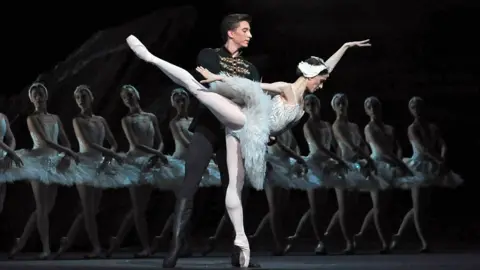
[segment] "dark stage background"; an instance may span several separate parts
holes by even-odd
[[[123,152],[129,148],[120,127],[120,119],[127,111],[119,98],[119,87],[126,82],[137,86],[141,95],[141,103],[145,110],[155,112],[161,122],[167,152],[173,151],[172,137],[168,129],[168,120],[175,115],[169,101],[170,90],[176,87],[155,68],[140,61],[127,48],[124,41],[129,34],[135,34],[156,54],[182,67],[194,68],[196,55],[201,48],[221,46],[219,23],[225,14],[245,12],[253,16],[253,40],[245,55],[258,67],[264,81],[291,80],[295,78],[295,67],[299,60],[314,55],[326,58],[346,41],[370,38],[373,48],[349,50],[320,94],[323,118],[332,123],[334,116],[329,104],[335,92],[345,92],[350,100],[350,119],[362,127],[369,121],[362,108],[365,97],[376,95],[384,104],[385,122],[395,127],[407,157],[411,152],[405,130],[412,120],[407,109],[408,99],[414,95],[423,96],[428,106],[430,119],[440,127],[449,147],[448,165],[465,178],[465,185],[455,190],[433,189],[425,199],[428,219],[425,228],[428,238],[442,247],[465,247],[478,242],[480,234],[480,216],[478,210],[478,170],[480,145],[478,116],[479,110],[479,53],[474,18],[479,12],[473,1],[459,0],[431,1],[354,1],[336,0],[188,1],[177,1],[171,3],[139,1],[122,4],[64,4],[51,6],[14,3],[15,8],[5,9],[13,17],[1,16],[4,78],[0,98],[0,110],[9,116],[19,149],[32,147],[25,119],[33,110],[26,93],[29,84],[39,76],[49,87],[49,112],[60,115],[72,143],[76,147],[71,120],[78,111],[73,99],[73,89],[80,84],[90,84],[95,96],[95,112],[107,119]],[[33,196],[28,183],[16,183],[8,186],[4,212],[0,216],[0,248],[5,251],[11,247],[15,237],[19,237],[34,206]],[[199,243],[212,233],[223,211],[223,198],[220,190],[202,189],[197,196],[194,237]],[[124,214],[130,209],[128,190],[110,190],[105,192],[98,220],[102,242],[107,246],[109,237],[115,234]],[[59,189],[56,205],[51,215],[51,240],[53,250],[58,246],[60,237],[64,236],[80,208],[76,189],[63,187]],[[173,194],[166,192],[157,192],[152,197],[148,213],[152,236],[160,231],[166,219],[173,209]],[[246,211],[247,232],[251,233],[268,210],[264,193],[252,192]],[[286,233],[293,234],[294,227],[308,206],[305,193],[292,192],[285,218]],[[396,191],[388,208],[389,228],[396,229],[411,204],[409,192]],[[352,228],[358,229],[362,218],[371,205],[369,195],[360,195],[352,211]],[[335,196],[329,196],[327,204],[322,207],[328,218],[336,208]],[[76,240],[76,248],[90,249],[85,233]],[[36,234],[29,242],[27,250],[40,250],[40,242]],[[301,128],[294,130],[303,152],[307,154]],[[138,245],[136,236],[133,230],[124,245]],[[410,239],[420,245],[412,229]],[[270,235],[267,231],[264,243],[269,243]],[[308,227],[305,237],[314,236]],[[377,239],[372,229],[372,239]]]

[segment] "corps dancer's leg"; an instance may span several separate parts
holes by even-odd
[[[218,94],[209,91],[202,85],[189,73],[184,69],[174,65],[157,57],[150,53],[140,41],[135,36],[130,36],[126,39],[128,44],[138,57],[145,61],[153,64],[163,71],[173,82],[182,86],[190,92],[212,112],[225,126],[234,130],[242,128],[245,123],[245,116],[238,105],[226,98]]]
[[[153,187],[149,185],[141,185],[129,189],[131,198],[135,225],[139,239],[143,249],[140,253],[135,254],[135,257],[147,257],[151,255],[149,239],[148,226],[145,215],[151,195]]]
[[[185,160],[185,176],[180,189],[177,191],[172,233],[172,237],[170,250],[163,262],[163,268],[171,268],[175,267],[179,254],[185,241],[185,235],[186,227],[190,220],[193,204],[193,198],[206,169],[209,164],[213,154],[214,146],[217,142],[219,138],[213,133],[205,127],[198,126],[192,137],[191,143],[188,148]]]
[[[244,172],[243,161],[239,141],[231,135],[226,135],[227,155],[227,160],[229,179],[225,200],[225,205],[235,231],[235,237],[234,244],[239,253],[240,267],[248,267],[250,259],[250,249],[247,237],[244,230],[243,209],[241,200],[241,196],[244,183]]]
[[[3,184],[0,184],[0,213],[2,213],[4,205],[4,203],[6,195],[6,187],[7,187],[5,183],[1,183]]]

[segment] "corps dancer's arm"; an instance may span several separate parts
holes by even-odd
[[[366,141],[375,143],[380,140],[375,134],[377,133],[372,130],[372,127],[369,123],[365,128],[364,130]],[[392,151],[384,151],[384,152],[391,161],[395,162],[396,165],[401,167],[405,167],[405,165],[401,159]]]
[[[76,152],[75,154],[69,147],[65,147],[58,144],[48,139],[39,120],[34,116],[28,116],[27,121],[28,129],[33,133],[38,135],[42,141],[44,141],[48,147],[60,152],[64,153],[70,156],[76,156]]]
[[[435,152],[429,152],[431,151],[427,148],[426,148],[421,138],[419,127],[412,125],[411,124],[408,128],[408,136],[410,141],[416,145],[418,151],[419,151],[423,154],[431,158],[438,163],[442,163],[441,158],[433,153]]]
[[[108,124],[104,118],[103,117],[99,117],[103,124],[105,129],[105,136],[110,146],[110,150],[115,153],[118,149],[118,144]]]
[[[71,144],[66,134],[64,129],[63,124],[57,115],[54,115],[55,119],[56,118],[59,129],[58,140],[59,138],[60,145],[61,145],[67,148],[71,149]]]
[[[4,151],[9,155],[12,156],[16,156],[16,154],[14,150],[16,146],[16,141],[14,136],[10,128],[10,125],[8,119],[5,115],[1,115],[5,121],[6,127],[5,137],[4,138],[5,142],[4,142],[0,140],[0,148]]]
[[[126,117],[122,119],[122,127],[129,143],[133,145],[138,149],[146,153],[155,155],[160,157],[165,158],[165,157],[162,152],[159,151],[145,145],[139,143],[138,139],[134,134],[131,122],[128,117]]]
[[[393,140],[395,144],[396,150],[396,154],[399,159],[402,159],[403,157],[403,150],[400,143],[395,134],[395,130],[392,126],[392,132]]]
[[[153,114],[149,114],[150,117],[154,128],[155,134],[157,140],[159,145],[158,150],[161,152],[163,152],[164,146],[164,144],[161,132],[160,131],[160,130],[157,117]]]
[[[181,130],[176,117],[170,121],[169,126],[173,136],[177,139],[180,140],[183,145],[189,145],[190,143],[190,141]]]
[[[332,128],[333,129],[333,133],[335,137],[339,143],[341,142],[343,143],[349,148],[356,153],[357,153],[365,159],[370,160],[371,160],[369,154],[364,151],[361,147],[357,147],[351,140],[347,133],[342,129],[337,126],[339,125],[334,124]]]
[[[305,163],[305,161],[300,155],[290,148],[281,142],[277,140],[276,144],[280,147],[281,150],[287,153],[290,157],[294,159],[299,163]]]
[[[111,150],[104,147],[98,144],[94,143],[90,140],[89,141],[88,136],[85,136],[84,130],[80,121],[84,121],[80,118],[74,118],[72,122],[75,134],[78,139],[86,144],[87,146],[100,152],[104,155],[110,157],[114,158],[116,154]]]
[[[437,138],[438,144],[439,144],[441,148],[441,152],[440,155],[443,161],[444,160],[445,160],[447,152],[447,147],[446,143],[437,126],[436,126],[432,124],[431,126],[435,135]]]
[[[335,154],[323,146],[323,144],[318,139],[322,137],[321,136],[318,131],[318,130],[315,125],[312,121],[307,121],[304,126],[304,133],[309,133],[313,136],[311,136],[315,141],[315,143],[319,151],[340,163],[343,163],[343,160]]]

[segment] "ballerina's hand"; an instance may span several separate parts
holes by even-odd
[[[206,79],[199,82],[202,83],[209,83],[221,80],[224,78],[220,75],[214,74],[212,73],[207,69],[200,66],[196,68],[196,71],[200,73],[200,74]]]
[[[367,40],[358,41],[354,41],[345,43],[345,46],[349,47],[347,48],[354,47],[368,47],[372,46],[370,42],[370,39],[365,39]]]
[[[17,155],[7,155],[7,159],[8,158],[12,161],[10,162],[16,163],[14,164],[18,167],[22,167],[24,166],[23,162],[19,156]]]

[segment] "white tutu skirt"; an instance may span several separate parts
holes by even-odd
[[[267,177],[267,184],[273,186],[280,187],[286,189],[298,189],[303,190],[314,189],[320,187],[320,182],[318,178],[313,175],[310,171],[305,172],[304,168],[294,159],[289,157],[280,157],[275,155],[267,154],[267,163],[271,166],[268,170]]]
[[[407,165],[415,174],[417,176],[418,182],[416,183],[409,183],[408,187],[419,186],[438,186],[442,187],[453,188],[457,187],[462,184],[463,184],[464,180],[459,175],[455,173],[450,170],[447,171],[443,169],[439,164],[428,157],[419,155],[411,158],[404,158],[403,160]]]
[[[55,154],[47,154],[44,149],[21,149],[16,151],[17,155],[22,159],[24,166],[19,168],[15,166],[5,169],[3,169],[0,175],[0,182],[12,182],[22,180],[34,180],[39,181],[45,184],[57,184],[69,186],[75,184],[74,169],[75,165],[74,161],[64,163],[63,161],[68,161],[63,153]]]
[[[137,184],[138,180],[138,176],[141,172],[139,168],[127,162],[123,164],[119,164],[116,160],[105,161],[105,157],[97,155],[92,155],[88,153],[79,153],[80,157],[80,161],[71,172],[76,184],[82,184],[104,189],[115,188],[122,188]]]
[[[384,180],[392,188],[408,188],[413,185],[417,185],[418,183],[422,181],[422,177],[418,175],[407,175],[403,169],[396,165],[377,157],[372,157],[375,166],[377,170],[376,176],[377,176]]]
[[[212,159],[209,164],[205,172],[199,185],[199,187],[217,187],[221,186],[221,179],[219,169],[217,165]]]
[[[347,170],[337,162],[329,157],[318,152],[305,157],[305,159],[310,170],[312,174],[316,176],[319,180],[322,187],[329,188],[353,188],[355,181],[354,181],[356,177],[360,177],[356,171],[350,172]],[[352,178],[352,181],[347,180]]]
[[[353,162],[346,162],[349,168],[345,177],[348,182],[349,189],[356,189],[361,191],[380,190],[388,189],[390,186],[388,182],[380,177],[378,174],[374,174],[367,166],[367,161],[363,159]]]

